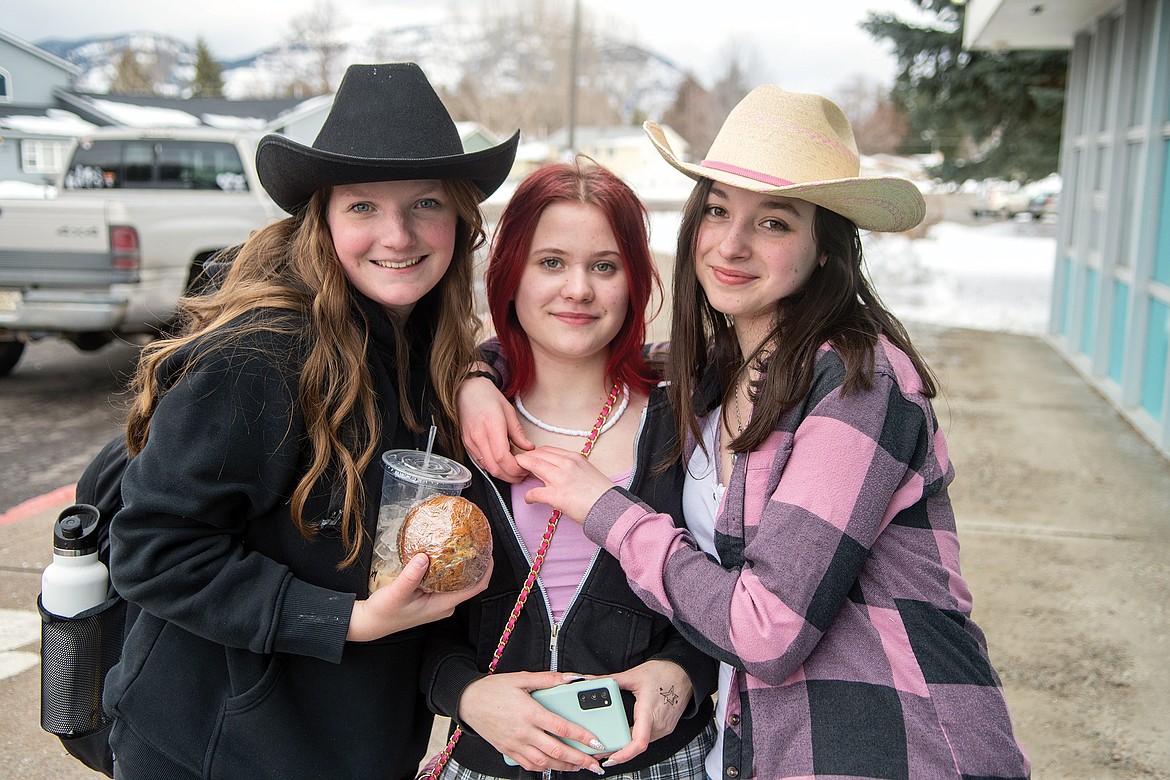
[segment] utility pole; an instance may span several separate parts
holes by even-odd
[[[578,70],[578,58],[581,18],[581,0],[575,0],[573,21],[570,45],[568,108],[568,152],[575,154],[576,150],[575,134],[577,119],[577,92]]]

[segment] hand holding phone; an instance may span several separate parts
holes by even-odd
[[[630,728],[617,683],[611,678],[598,678],[580,681],[532,691],[531,696],[551,712],[590,731],[603,745],[603,749],[596,749],[571,739],[556,737],[566,744],[589,755],[614,752],[631,742]],[[505,754],[504,759],[507,764],[514,766],[518,763]]]

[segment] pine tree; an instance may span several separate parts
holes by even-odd
[[[875,38],[892,42],[899,66],[892,95],[897,106],[905,111],[911,127],[908,138],[922,141],[903,145],[903,152],[942,151],[945,161],[936,174],[949,181],[995,178],[1022,182],[1041,178],[1057,170],[1068,58],[1065,51],[970,51],[962,49],[962,31],[965,6],[952,0],[908,0],[936,19],[925,25],[907,22],[891,14],[870,13],[861,26]]]
[[[212,55],[204,39],[200,36],[196,41],[196,54],[195,73],[192,83],[191,97],[222,97],[224,86],[222,74],[222,66]]]

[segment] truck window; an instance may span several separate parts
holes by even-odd
[[[154,161],[153,144],[138,142],[128,142],[123,145],[122,175],[115,179],[121,183],[113,185],[129,188],[138,186],[148,187],[152,184]]]
[[[235,147],[230,143],[168,140],[133,140],[129,141],[96,141],[78,147],[64,182],[67,189],[124,188],[181,189],[234,191],[242,192],[248,189],[244,166]]]

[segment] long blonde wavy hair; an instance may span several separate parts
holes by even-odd
[[[381,434],[371,371],[367,361],[368,328],[353,316],[350,286],[336,254],[326,219],[329,190],[315,193],[303,210],[256,232],[238,251],[222,284],[209,294],[186,297],[180,303],[180,334],[156,341],[144,348],[130,387],[134,395],[126,423],[126,439],[130,455],[138,455],[148,440],[151,418],[164,392],[177,378],[163,375],[166,360],[214,332],[209,348],[216,349],[244,334],[258,329],[303,335],[308,348],[298,379],[298,404],[304,418],[311,456],[310,465],[290,496],[291,519],[302,535],[310,539],[317,528],[302,515],[310,490],[334,463],[344,498],[340,529],[348,553],[338,569],[356,562],[361,546],[366,498],[361,477],[378,452]],[[461,452],[455,402],[458,383],[477,354],[475,340],[480,322],[473,309],[473,255],[486,242],[478,190],[468,181],[444,180],[443,184],[458,213],[454,256],[438,287],[439,313],[429,357],[429,374],[441,411],[436,423],[440,450],[457,458]],[[398,322],[392,318],[398,333],[397,384],[400,420],[414,433],[423,429],[416,411],[411,408],[408,390],[409,349]],[[282,310],[299,316],[255,319],[254,324],[240,325],[246,315],[259,309]],[[194,348],[180,374],[198,363],[200,350]]]

